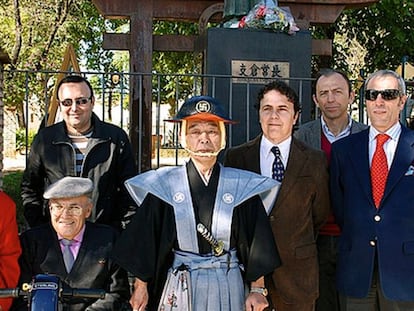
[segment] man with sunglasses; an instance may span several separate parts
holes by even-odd
[[[34,276],[47,273],[57,275],[63,283],[63,287],[80,288],[103,289],[107,292],[104,299],[80,299],[64,302],[63,310],[72,311],[95,310],[122,310],[122,305],[127,305],[130,294],[127,273],[110,259],[113,246],[119,234],[115,229],[109,226],[86,221],[93,209],[92,197],[93,189],[93,182],[87,178],[67,176],[57,181],[48,187],[44,194],[44,198],[49,200],[50,224],[46,224],[27,230],[21,234],[20,239],[22,247],[22,254],[19,259],[21,271],[19,283],[21,288],[23,283],[30,283]],[[13,311],[21,311],[28,310],[27,303],[20,298],[14,302]]]
[[[332,145],[331,160],[331,198],[336,219],[342,231],[339,240],[337,270],[337,288],[344,301],[344,311],[392,311],[396,310],[403,311],[414,310],[414,142],[414,132],[402,125],[399,121],[400,113],[404,107],[407,98],[405,82],[396,72],[388,70],[380,70],[370,75],[365,82],[365,90],[366,107],[370,123],[368,129],[342,139]]]
[[[119,229],[123,228],[136,206],[124,187],[124,181],[136,174],[136,168],[129,139],[125,131],[114,125],[101,121],[93,112],[95,100],[92,86],[86,78],[76,75],[70,75],[61,80],[57,87],[57,97],[63,121],[42,129],[37,134],[32,144],[27,165],[24,174],[21,186],[25,217],[30,227],[49,221],[47,203],[41,198],[45,188],[50,184],[65,176],[78,176],[90,178],[96,185],[92,194],[93,206],[89,219],[90,221],[102,223],[111,225]]]

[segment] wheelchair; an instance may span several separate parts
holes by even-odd
[[[21,288],[16,288],[0,289],[0,298],[13,298],[24,297],[28,302],[28,311],[62,311],[62,301],[70,301],[70,299],[80,299],[84,298],[97,299],[101,299],[105,298],[106,290],[98,289],[91,289],[71,288],[63,285],[58,276],[50,274],[39,274],[34,276],[31,283],[24,283]]]

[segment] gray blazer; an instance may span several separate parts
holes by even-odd
[[[303,141],[314,148],[321,149],[321,141],[322,127],[320,118],[317,119],[303,124],[302,124],[296,132],[295,130],[294,136],[298,138],[299,140]],[[365,124],[352,120],[351,129],[351,134],[359,132],[369,127]]]

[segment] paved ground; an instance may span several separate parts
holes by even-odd
[[[14,158],[3,158],[3,170],[6,171],[24,170],[26,163],[25,156],[23,155],[18,155]]]
[[[3,161],[3,170],[6,171],[24,170],[25,168],[26,163],[25,156],[23,155],[18,155],[14,158],[4,158]],[[174,157],[161,157],[159,162],[158,164],[156,158],[152,160],[153,168],[156,168],[159,163],[159,167],[160,166],[164,166],[175,165],[176,163],[176,158]],[[186,157],[181,157],[177,160],[179,165],[184,164],[187,159]]]

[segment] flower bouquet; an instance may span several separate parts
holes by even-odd
[[[250,11],[247,15],[242,18],[239,23],[239,28],[245,28],[266,29],[271,30],[277,32],[286,32],[289,34],[293,34],[299,30],[289,9],[281,8],[277,6],[277,2],[273,0],[267,0],[263,3],[260,3],[255,5]]]

